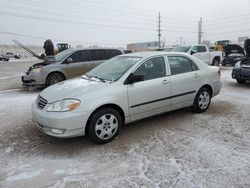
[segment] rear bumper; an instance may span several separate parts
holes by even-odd
[[[218,82],[213,83],[212,87],[213,85],[213,97],[219,94],[223,85],[224,84],[220,81],[216,81]]]

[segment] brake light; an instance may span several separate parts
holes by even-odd
[[[220,69],[218,69],[218,73],[219,77],[221,77],[221,73]]]

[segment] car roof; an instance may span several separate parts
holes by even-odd
[[[131,57],[132,56],[136,57],[147,58],[152,56],[163,55],[183,55],[187,56],[187,54],[182,52],[173,52],[157,51],[148,51],[144,52],[136,52],[127,54],[119,55],[122,56],[127,56]]]
[[[122,50],[115,48],[75,48],[73,49],[67,49],[70,50],[76,51],[83,50],[117,50],[122,51]]]

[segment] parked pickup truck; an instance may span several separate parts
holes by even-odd
[[[176,47],[171,50],[174,52],[183,52],[187,53],[196,57],[204,62],[209,65],[219,66],[221,62],[223,57],[222,56],[222,51],[210,51],[208,47],[205,45],[194,45],[190,46],[182,46]]]

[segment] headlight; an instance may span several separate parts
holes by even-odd
[[[235,64],[235,68],[240,68],[241,64],[241,61],[240,61]]]
[[[61,100],[50,104],[47,109],[48,112],[62,112],[71,111],[77,108],[80,104],[81,103],[80,100],[74,99],[63,99],[65,100]]]
[[[34,73],[40,73],[41,72],[41,68],[34,68],[34,70],[33,68],[31,72]]]

